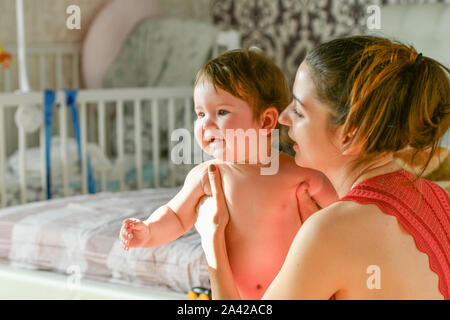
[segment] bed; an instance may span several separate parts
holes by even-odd
[[[128,217],[145,218],[176,194],[183,182],[186,174],[203,156],[196,146],[192,135],[194,115],[192,100],[193,88],[187,77],[182,83],[173,77],[162,77],[165,81],[130,84],[117,81],[117,72],[123,75],[123,66],[103,68],[100,83],[98,70],[91,74],[89,64],[98,65],[104,59],[92,44],[98,42],[99,32],[113,20],[119,29],[121,22],[127,32],[122,35],[123,47],[120,52],[111,50],[110,61],[127,61],[123,54],[133,54],[125,45],[134,41],[132,30],[141,30],[138,35],[149,36],[142,29],[144,24],[151,28],[167,26],[185,27],[188,22],[164,21],[146,1],[139,1],[141,10],[131,9],[128,15],[124,13],[123,1],[111,1],[98,15],[91,27],[83,44],[59,44],[28,47],[28,61],[35,62],[30,68],[30,77],[34,92],[14,93],[16,80],[13,69],[1,74],[6,93],[0,93],[0,206],[0,299],[186,299],[186,294],[192,287],[210,287],[206,263],[198,234],[192,230],[175,241],[156,248],[125,251],[121,248],[118,238],[121,222]],[[20,106],[32,106],[44,111],[45,88],[55,88],[52,140],[46,143],[45,125],[32,133],[15,123],[14,116]],[[209,58],[221,52],[239,47],[240,39],[238,32],[216,30],[211,48],[204,48]],[[177,128],[182,128],[184,136],[191,144],[190,162],[176,165],[170,150],[180,139],[171,135]],[[61,88],[77,88],[76,104],[79,120],[81,150],[79,154],[65,93]],[[47,181],[46,144],[51,144],[51,178]],[[91,195],[88,177],[91,167],[97,193]],[[14,47],[6,47],[15,55]],[[114,20],[118,13],[121,21]]]

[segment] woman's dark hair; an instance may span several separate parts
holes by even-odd
[[[418,151],[429,150],[429,157],[419,177],[428,165],[438,145],[439,141],[450,125],[450,96],[449,69],[432,58],[419,56],[414,47],[384,38],[372,36],[353,36],[337,39],[321,44],[307,55],[305,59],[316,87],[318,99],[331,107],[331,116],[330,123],[336,127],[344,124],[343,136],[351,132],[355,132],[350,145],[362,143],[362,156],[356,165],[380,155],[398,151],[410,146]]]

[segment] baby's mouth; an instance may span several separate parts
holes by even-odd
[[[210,143],[219,143],[223,142],[223,139],[221,138],[217,138],[213,137],[207,140],[209,144]]]
[[[219,137],[211,137],[207,139],[205,139],[205,140],[209,146],[214,147],[214,148],[222,146],[224,142],[224,139]]]

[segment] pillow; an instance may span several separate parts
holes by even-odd
[[[161,15],[161,10],[155,1],[149,0],[133,0],[130,6],[130,1],[114,0],[108,2],[95,18],[92,22],[83,43],[82,54],[82,72],[86,88],[102,88],[104,77],[114,61],[118,56],[125,42],[133,28],[142,20],[149,17],[156,17]]]

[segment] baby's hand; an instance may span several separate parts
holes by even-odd
[[[148,242],[150,236],[150,232],[149,228],[145,223],[138,219],[133,218],[124,220],[120,232],[120,238],[121,244],[124,250],[128,251],[130,248],[134,248],[141,247]]]

